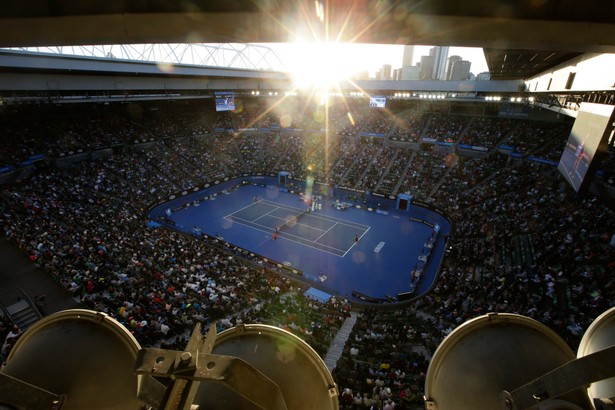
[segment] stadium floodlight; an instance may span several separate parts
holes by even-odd
[[[515,314],[489,314],[467,321],[448,335],[433,354],[426,376],[425,389],[425,408],[438,409],[455,408],[461,410],[481,408],[518,409],[542,408],[547,409],[593,409],[591,402],[598,404],[614,396],[615,386],[612,370],[614,363],[615,308],[611,308],[595,319],[584,334],[576,355],[559,335],[543,324],[528,317]],[[466,369],[471,368],[475,378],[468,379]],[[517,349],[520,345],[529,347],[526,349]]]
[[[279,409],[309,408],[335,410],[339,408],[338,390],[330,372],[318,353],[304,341],[288,331],[273,326],[257,324],[243,324],[218,333],[214,322],[203,337],[201,323],[197,323],[184,350],[174,350],[142,348],[132,334],[119,322],[103,313],[82,309],[59,311],[44,318],[33,325],[19,338],[0,372],[1,408],[39,408],[74,409],[97,408],[114,409],[169,408],[215,408],[219,401],[231,408],[256,408]],[[90,347],[96,348],[97,355],[91,355]],[[42,363],[42,367],[33,366],[32,363]],[[85,361],[95,367],[84,366]]]

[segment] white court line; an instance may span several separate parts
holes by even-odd
[[[368,231],[372,228],[370,227],[368,227],[366,231],[365,229],[365,232],[358,238],[360,239],[364,238],[363,237],[367,232]]]
[[[244,210],[248,208],[253,206],[255,204],[254,202],[248,205],[233,212],[232,213],[225,216],[222,218],[226,218],[233,215],[234,214]],[[267,205],[276,207],[277,206],[270,203],[262,202]],[[261,202],[263,200],[260,200],[256,202],[257,203]]]
[[[332,249],[339,252],[344,250],[316,242],[337,225],[346,226],[357,229],[363,230],[360,240],[372,227],[353,223],[351,224],[333,217],[326,217],[310,213],[309,216],[329,222],[333,222],[333,225],[325,231],[316,239],[312,241],[306,238],[294,235],[285,231],[280,238],[286,239],[339,257],[340,255],[319,248],[308,243],[318,244],[321,247]],[[297,216],[303,212],[300,208],[296,208],[275,203],[264,200],[257,201],[269,206],[273,209],[253,220],[249,220],[236,216],[236,213],[253,205],[254,203],[232,213],[224,217],[224,219],[239,223],[245,226],[258,230],[262,232],[271,233],[272,228],[268,226],[255,222],[265,216],[267,216],[287,222],[290,220],[269,214],[279,209],[297,212]],[[322,231],[321,229],[297,222],[297,225],[301,225],[312,229]],[[354,242],[340,257],[344,257],[355,245]],[[288,237],[289,235],[303,241],[294,240]],[[266,229],[260,229],[247,223],[259,226]]]
[[[284,209],[286,208],[277,207],[277,208],[253,220],[252,222],[257,221],[257,220],[263,218],[261,217],[267,216],[284,221],[281,225],[288,222],[292,221],[292,217],[288,219],[276,216],[271,214],[279,209]],[[323,229],[317,228],[307,224],[303,224],[299,222],[297,222],[292,226],[297,225],[304,226],[313,230],[322,231],[323,231]],[[298,213],[297,215],[293,215],[293,217],[295,217],[299,215]],[[316,242],[315,240],[311,242]],[[241,219],[243,218],[239,218],[237,219]]]
[[[240,221],[239,224],[242,221],[246,223],[251,223],[260,226],[264,228],[269,228],[269,232],[275,228],[271,228],[267,225],[263,225],[259,223],[254,222],[263,217],[262,216],[254,220],[249,220],[235,216],[232,214],[223,218],[225,219],[233,221],[236,219]],[[310,240],[306,238],[288,233],[284,230],[284,234],[296,237],[304,240],[308,242],[316,243],[316,240]],[[294,225],[299,225],[304,226],[313,230],[322,231],[322,229],[312,227],[309,225],[297,223]],[[271,215],[267,215],[272,218],[279,219],[288,222],[288,220],[283,218]],[[341,252],[342,250],[337,248],[322,244],[319,245],[331,248],[337,250]],[[245,226],[250,226],[248,225],[242,224]]]
[[[295,225],[299,225],[307,227],[313,230],[319,231],[323,231],[323,229],[317,228],[307,224],[303,224],[299,222],[296,222]],[[315,240],[311,242],[316,242],[316,240]]]
[[[337,225],[337,223],[336,223],[330,227],[330,228],[323,232],[323,234],[322,234],[312,242],[316,242],[323,236],[327,233]]]
[[[352,227],[357,229],[361,229],[365,230],[370,228],[369,226],[360,224],[329,216],[325,215],[321,215],[313,212],[309,214],[312,217],[329,222],[337,223],[338,224]],[[263,203],[283,209],[301,212],[303,211],[299,208],[296,208],[263,200]]]
[[[251,207],[258,203],[261,202],[260,198],[257,202],[253,202],[249,204],[251,205],[247,205],[242,208],[240,208],[237,210],[227,215],[228,216],[235,214]],[[227,216],[223,217],[226,218],[226,217]],[[267,204],[270,205],[272,204]]]
[[[308,240],[288,233],[284,233],[284,236],[279,236],[279,239],[283,239],[291,241],[311,248],[320,251],[327,253],[334,256],[341,257],[341,255],[310,245]],[[262,229],[240,222],[243,221],[255,225],[263,227],[265,226],[259,224],[255,224],[250,221],[236,217],[224,217],[224,219],[232,221],[240,224],[247,227],[258,230],[262,232],[270,234],[272,230],[267,226],[267,230]],[[342,252],[342,250],[323,244],[318,244],[322,247],[330,248],[339,252]],[[288,236],[291,236],[305,240],[307,243],[288,238]],[[240,220],[238,221],[231,218],[236,218]]]
[[[359,237],[359,242],[367,232],[371,227],[368,227],[363,234]],[[349,249],[346,251],[342,257],[345,257],[346,255],[352,248],[355,244],[354,242]]]
[[[270,215],[271,213],[280,209],[279,207],[275,207],[275,208],[264,214],[253,220],[251,222],[256,221],[266,216],[270,216],[273,218],[280,219],[284,219],[273,215]],[[241,219],[243,218],[238,218]],[[233,215],[232,213],[231,215]]]

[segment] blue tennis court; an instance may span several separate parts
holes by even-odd
[[[279,238],[283,238],[341,257],[345,256],[355,243],[355,239],[362,237],[371,227],[327,216],[316,211],[295,208],[268,201],[261,200],[224,217],[233,221],[254,229],[269,233],[277,232]]]
[[[408,292],[414,297],[425,293],[432,287],[445,251],[446,238],[450,233],[450,222],[441,214],[419,206],[403,211],[395,209],[395,200],[370,196],[362,199],[358,193],[340,189],[322,193],[321,205],[307,214],[308,205],[300,192],[306,188],[296,185],[291,189],[280,186],[274,176],[247,176],[218,182],[203,189],[187,192],[155,207],[149,213],[151,219],[162,223],[168,227],[192,235],[199,234],[217,238],[260,256],[266,261],[274,261],[317,289],[352,299],[386,301]],[[434,226],[438,227],[438,234],[434,236]]]

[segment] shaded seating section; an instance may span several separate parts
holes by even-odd
[[[551,327],[576,350],[583,330],[615,301],[615,248],[611,243],[615,227],[615,214],[590,192],[578,197],[551,166],[510,159],[496,151],[489,158],[471,159],[461,156],[361,141],[364,113],[357,113],[351,122],[345,110],[333,110],[330,121],[333,137],[326,143],[322,134],[294,133],[273,130],[234,134],[214,131],[214,127],[245,125],[260,117],[259,127],[280,125],[278,114],[261,115],[262,105],[238,120],[182,103],[183,110],[149,111],[140,119],[119,110],[84,112],[81,120],[41,109],[35,120],[30,120],[27,106],[7,124],[0,162],[20,168],[20,160],[43,152],[48,159],[29,165],[30,176],[17,173],[0,191],[0,230],[17,245],[87,308],[106,312],[121,321],[143,345],[182,347],[195,321],[227,327],[237,323],[260,322],[287,328],[306,340],[322,355],[352,306],[334,297],[324,304],[302,295],[309,287],[293,283],[240,254],[237,248],[219,241],[197,241],[177,233],[146,226],[145,211],[150,204],[179,191],[226,175],[291,166],[299,179],[306,175],[310,164],[317,180],[332,185],[347,181],[361,188],[380,180],[387,190],[406,191],[449,212],[456,226],[437,285],[430,295],[396,311],[382,312],[371,309],[363,312],[334,373],[340,388],[342,406],[352,408],[392,400],[400,406],[420,405],[424,374],[430,355],[444,336],[466,320],[488,312],[514,312],[532,317]],[[568,136],[566,127],[533,122],[474,118],[463,142],[491,147],[509,135],[508,142],[546,158],[557,158]],[[379,117],[370,127],[381,123],[392,137],[401,131],[415,141],[427,126],[428,118],[413,111],[393,117]],[[113,149],[72,163],[54,162],[79,148],[90,154],[100,147],[114,145]],[[443,118],[431,122],[439,134],[450,122],[452,137],[463,121]],[[614,175],[613,146],[601,167],[605,180]],[[295,126],[315,126],[293,113]],[[385,158],[395,158],[389,167],[374,167]],[[3,342],[9,333],[8,323],[0,327]]]
[[[333,372],[334,378],[338,383],[341,394],[340,403],[342,409],[349,409],[380,408],[389,401],[395,403],[397,408],[415,408],[420,406],[423,400],[423,387],[430,356],[428,352],[434,348],[441,338],[441,332],[427,319],[419,319],[412,309],[399,309],[395,311],[384,312],[368,309],[360,314],[336,367]]]

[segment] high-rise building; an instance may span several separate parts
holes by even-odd
[[[411,66],[413,65],[414,47],[415,46],[411,46],[407,45],[405,47],[404,45],[403,53],[402,68]]]
[[[393,69],[392,75],[392,79],[393,81],[397,81],[401,80],[401,76],[402,70],[401,68],[395,68],[397,69]]]
[[[434,50],[434,65],[432,73],[432,79],[437,80],[446,80],[446,70],[447,66],[446,64],[448,56],[449,49],[448,45],[444,47],[435,47],[431,50]]]
[[[420,70],[419,65],[413,65],[414,53],[415,46],[404,46],[402,65],[401,69],[399,69],[396,80],[418,80],[420,77]]]
[[[404,66],[401,70],[401,80],[419,80],[420,78],[420,66]]]
[[[439,47],[441,46],[431,48],[428,56],[421,56],[420,80],[446,80],[446,71],[447,65],[446,63],[448,55],[449,47]]]
[[[451,71],[448,79],[452,81],[461,81],[466,80],[470,77],[470,72],[471,62],[464,60],[453,61],[451,68]]]
[[[427,56],[421,56],[420,69],[419,80],[429,80],[433,79],[432,75],[434,66],[434,55],[431,54]]]
[[[392,66],[388,64],[384,64],[380,70],[379,70],[377,79],[380,80],[391,80]]]
[[[448,58],[448,62],[446,72],[446,80],[451,80],[452,66],[454,62],[463,60],[462,59],[462,57],[457,55],[453,55]]]

